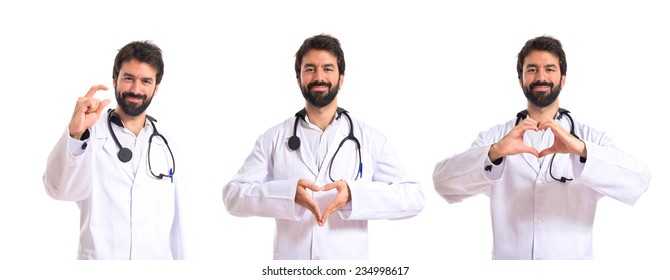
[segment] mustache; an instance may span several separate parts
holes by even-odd
[[[329,88],[331,88],[332,84],[330,82],[324,81],[315,81],[313,82],[312,82],[307,85],[307,89],[310,90],[314,87],[317,86],[325,86]]]
[[[146,100],[147,96],[142,94],[139,94],[131,92],[123,92],[121,95],[121,96],[123,99],[130,98],[136,98],[144,100]]]
[[[555,87],[554,86],[553,82],[546,82],[548,81],[543,82],[537,81],[538,82],[534,82],[529,85],[529,89],[533,90],[535,87],[542,86],[546,86],[551,88]]]

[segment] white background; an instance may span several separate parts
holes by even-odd
[[[447,278],[518,277],[611,276],[647,279],[667,277],[669,210],[667,184],[662,183],[668,167],[667,134],[668,75],[668,9],[653,1],[609,1],[601,3],[566,4],[561,1],[477,1],[446,3],[426,1],[244,1],[214,4],[207,1],[4,1],[0,6],[0,80],[2,135],[0,218],[0,263],[2,274],[20,273],[21,278],[37,275],[111,279],[122,277],[273,279],[259,274],[267,266],[351,268],[364,265],[411,266],[410,275],[398,279]],[[653,173],[650,187],[633,208],[607,197],[600,201],[594,228],[595,262],[490,262],[491,238],[488,198],[480,196],[450,206],[434,192],[431,175],[436,162],[467,149],[479,132],[512,119],[526,104],[516,76],[516,55],[527,39],[546,34],[561,39],[568,58],[567,82],[560,98],[561,106],[572,111],[575,119],[607,132],[620,148],[645,162]],[[269,127],[288,118],[305,104],[295,80],[294,54],[305,38],[322,33],[328,33],[341,40],[347,64],[345,80],[338,103],[354,116],[385,133],[410,170],[421,180],[427,200],[424,212],[408,221],[370,221],[370,262],[271,262],[274,222],[267,218],[236,218],[225,212],[220,190],[230,180],[250,152],[257,137]],[[97,83],[112,87],[111,70],[117,50],[132,40],[151,40],[164,50],[165,76],[149,113],[158,119],[159,130],[173,138],[180,181],[188,189],[190,261],[183,262],[75,262],[78,241],[79,213],[75,203],[52,200],[46,194],[41,180],[48,154],[67,125],[77,98]],[[112,90],[98,93],[98,98],[113,98]]]

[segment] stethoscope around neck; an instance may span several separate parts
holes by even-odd
[[[334,160],[344,143],[349,140],[354,142],[356,145],[358,157],[358,175],[353,179],[356,180],[360,177],[362,178],[363,164],[362,166],[361,146],[359,140],[354,136],[353,131],[353,124],[352,120],[345,109],[338,107],[336,113],[337,111],[337,120],[343,115],[347,118],[349,125],[349,133],[346,137],[341,140],[338,147],[332,157],[330,161],[328,173],[329,177],[331,181],[336,182],[332,177],[332,167]],[[297,135],[297,128],[300,120],[305,120],[306,114],[306,110],[302,109],[295,114],[296,118],[294,124],[294,131],[293,136],[289,137],[288,144],[289,148],[294,151],[299,149],[301,143],[300,139]]]
[[[558,108],[558,115],[556,119],[559,120],[564,116],[568,118],[570,125],[570,134],[576,138],[582,140],[574,133],[574,121],[570,114],[568,110],[562,108]],[[549,172],[551,177],[555,180],[564,183],[574,180],[572,178],[561,177],[560,179],[555,177],[552,173],[552,168],[554,159],[556,155],[554,153],[550,162]],[[529,115],[527,109],[517,113],[517,118],[515,123],[515,127],[524,119]]]
[[[149,139],[149,144],[147,154],[147,160],[150,172],[154,177],[158,179],[162,179],[165,177],[173,178],[175,171],[175,165],[174,156],[171,150],[165,137],[157,131],[156,124],[155,126],[156,119],[148,115],[145,115],[153,127],[153,131]],[[157,175],[153,172],[151,165],[151,145],[154,137],[159,137],[165,144],[170,154],[172,161],[172,167],[168,171],[168,175],[161,173]],[[111,124],[113,122],[123,128],[123,124],[120,119],[116,113],[113,109],[108,109],[108,126],[113,139],[116,145],[119,149],[117,156],[121,162],[126,163],[130,161],[133,156],[132,152],[129,148],[121,146],[121,145],[113,129]]]

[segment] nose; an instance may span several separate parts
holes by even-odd
[[[324,74],[323,70],[319,69],[316,69],[314,73],[314,77],[313,77],[315,81],[322,81],[324,76]]]
[[[134,80],[131,87],[131,91],[134,93],[138,94],[140,92],[141,82],[139,79],[135,79],[137,80]]]
[[[534,79],[534,81],[544,82],[548,80],[546,78],[546,73],[543,71],[536,71]]]

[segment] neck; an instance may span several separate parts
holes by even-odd
[[[557,100],[548,106],[541,108],[529,103],[527,108],[529,117],[533,119],[538,121],[548,119],[554,119],[557,114],[559,106],[558,104],[558,100]]]
[[[322,131],[325,130],[334,118],[337,110],[337,103],[335,99],[332,103],[322,108],[316,107],[308,103],[307,103],[305,107],[307,116],[309,118],[310,122],[318,126]]]
[[[114,110],[123,123],[125,128],[129,129],[132,132],[137,136],[141,130],[145,126],[146,120],[146,111],[137,116],[130,116],[126,114],[118,107]]]

